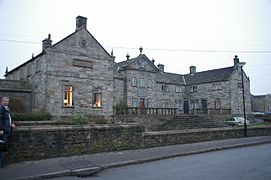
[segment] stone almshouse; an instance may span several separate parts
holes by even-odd
[[[79,114],[108,117],[113,115],[113,107],[119,104],[125,104],[129,107],[154,108],[177,108],[179,113],[189,113],[194,109],[226,109],[231,110],[232,115],[243,114],[241,70],[237,56],[234,59],[234,66],[201,72],[197,72],[195,66],[190,66],[190,74],[177,74],[164,72],[164,65],[160,64],[155,66],[154,61],[150,61],[146,55],[142,53],[143,49],[140,47],[140,54],[136,57],[131,59],[127,55],[127,60],[117,63],[113,54],[110,55],[90,33],[87,29],[87,18],[79,16],[76,19],[76,31],[57,43],[53,45],[50,35],[43,42],[42,52],[25,63],[6,73],[6,79],[11,80],[26,80],[32,84],[32,112],[39,111],[47,112],[54,116],[67,116]],[[251,112],[250,91],[250,82],[244,72],[244,82],[246,106],[247,113]]]

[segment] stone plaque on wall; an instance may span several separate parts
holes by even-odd
[[[73,59],[73,66],[75,66],[89,68],[93,69],[93,62],[85,60],[75,59]]]

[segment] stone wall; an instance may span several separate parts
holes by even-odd
[[[142,115],[143,116],[123,115],[113,116],[113,122],[117,124],[128,123],[135,123],[144,125],[146,131],[155,131],[176,130],[192,129],[201,128],[206,128],[225,127],[225,123],[226,119],[230,117],[230,115],[218,115],[212,114],[214,115],[176,115],[172,116],[168,115],[150,115],[146,116]]]
[[[10,107],[13,113],[15,112],[20,113],[30,113],[31,111],[32,96],[31,95],[32,88],[31,84],[27,81],[8,80],[0,79],[0,98],[1,98],[5,96],[10,98]]]
[[[233,138],[238,138],[243,137],[244,132],[243,128],[222,128],[189,130],[167,131],[145,132],[144,127],[139,125],[129,124],[131,125],[118,125],[110,126],[106,125],[96,126],[50,126],[48,125],[32,127],[31,126],[19,127],[14,131],[11,137],[10,150],[6,153],[6,157],[9,163],[24,161],[74,155],[121,150],[142,148],[158,146],[188,143],[220,139]],[[271,127],[261,127],[257,128],[248,128],[248,136],[271,135]]]
[[[64,126],[60,126],[18,127],[14,132],[11,138],[10,150],[7,154],[7,159],[11,162],[16,162],[28,160],[32,160],[72,155],[77,155],[89,153],[109,151],[119,150],[140,148],[143,140],[142,135],[145,129],[141,126],[136,125],[102,126]]]
[[[206,141],[223,139],[236,138],[240,138],[244,137],[244,129],[242,128],[214,128],[212,129],[197,129],[181,131],[168,131],[146,132],[144,135],[144,147],[151,147],[167,145],[182,144]],[[265,135],[270,136],[271,134],[271,127],[260,127],[256,128],[248,128],[248,136],[252,137],[255,136],[261,136]]]

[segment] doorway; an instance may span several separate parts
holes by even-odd
[[[183,110],[184,108],[184,114],[189,114],[189,103],[186,99],[184,102]]]

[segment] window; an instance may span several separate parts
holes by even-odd
[[[165,102],[165,106],[166,108],[170,108],[170,100],[166,100]]]
[[[182,91],[182,87],[178,85],[177,84],[175,89],[176,93],[181,93]]]
[[[207,100],[202,99],[201,102],[201,108],[203,109],[207,109]]]
[[[26,69],[22,68],[20,70],[20,80],[26,79],[25,78],[25,70]]]
[[[149,99],[146,100],[146,106],[145,104],[146,108],[151,108],[151,100]]]
[[[63,106],[66,107],[72,107],[73,105],[73,86],[69,85],[65,85],[64,87]]]
[[[191,107],[190,105],[191,109],[198,109],[199,107],[199,100],[192,100],[190,101]]]
[[[168,100],[162,100],[162,105],[161,103],[162,108],[170,108],[170,100],[166,99]]]
[[[144,87],[144,79],[142,78],[140,78],[139,83],[139,87]]]
[[[149,79],[148,81],[147,79],[147,88],[152,88],[153,84],[153,81]]]
[[[33,96],[33,102],[32,102],[34,107],[37,107],[38,105],[38,93],[35,92]]]
[[[131,81],[131,85],[132,87],[136,87],[137,85],[137,79],[134,77],[132,77]]]
[[[216,98],[215,101],[215,109],[221,109],[221,102],[220,98]]]
[[[221,84],[222,83],[213,83],[213,90],[221,90],[222,89]]]
[[[138,107],[138,99],[137,98],[133,98],[132,101],[132,107]]]
[[[101,88],[97,88],[97,89],[94,93],[93,103],[93,107],[102,107],[102,97]]]
[[[38,60],[36,62],[36,73],[41,71],[41,62],[42,61]]]
[[[27,76],[30,76],[32,72],[31,71],[31,64],[28,64],[27,67]]]
[[[165,92],[169,92],[169,85],[163,84],[161,90]]]
[[[197,86],[191,86],[190,92],[192,93],[193,92],[197,92],[198,91]]]
[[[182,109],[182,101],[180,100],[175,100],[175,108],[180,109]]]

